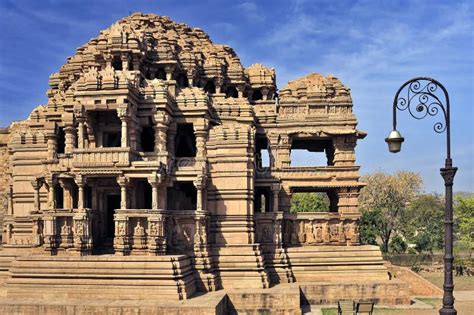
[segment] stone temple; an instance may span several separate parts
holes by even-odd
[[[190,307],[189,314],[199,314],[199,299],[207,297],[207,305],[217,312],[232,304],[237,309],[256,308],[299,312],[301,296],[313,303],[333,302],[340,298],[370,299],[390,304],[408,303],[410,292],[405,282],[390,276],[377,247],[359,245],[358,227],[359,168],[355,163],[355,144],[367,134],[357,129],[349,89],[336,78],[313,73],[277,88],[275,70],[257,63],[245,69],[232,47],[214,44],[202,30],[157,15],[136,13],[117,22],[84,45],[49,80],[48,103],[35,108],[29,117],[0,130],[0,209],[3,214],[0,265],[1,293],[11,301],[17,298],[60,299],[85,298],[98,301],[102,299],[182,301],[163,313]],[[290,213],[292,195],[299,192],[319,192],[327,194],[330,201],[329,212]],[[291,151],[304,149],[322,158],[319,166],[301,167],[291,165]]]

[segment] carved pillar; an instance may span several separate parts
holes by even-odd
[[[75,136],[76,130],[75,128],[71,126],[68,126],[63,129],[65,133],[65,153],[72,153],[72,151],[75,146]]]
[[[56,180],[53,178],[47,180],[48,190],[48,208],[51,209],[55,209],[56,207],[56,194],[55,190]]]
[[[197,199],[196,210],[199,212],[205,210],[203,206],[203,196],[206,183],[207,179],[207,177],[203,175],[199,175],[197,179],[194,182],[194,184],[197,190]]]
[[[280,184],[273,184],[271,187],[271,188],[273,195],[273,212],[278,212],[279,210],[279,195],[281,188]]]
[[[122,177],[118,177],[117,182],[119,184],[121,192],[121,206],[120,204],[121,209],[127,209],[128,207],[127,189],[129,182],[128,178],[121,176]]]
[[[156,124],[154,128],[155,134],[155,153],[162,155],[167,155],[167,133],[169,121],[169,116],[165,113],[161,112],[157,112],[154,117],[155,117]]]
[[[205,129],[199,129],[195,131],[196,141],[196,150],[197,148],[196,156],[197,160],[205,160],[206,156],[206,149],[205,147],[207,132]]]
[[[126,103],[124,107],[117,108],[117,112],[119,117],[121,121],[121,148],[125,148],[129,146],[129,125],[130,119],[127,106]]]
[[[72,186],[69,178],[60,178],[59,180],[59,184],[63,190],[63,208],[66,209],[70,209],[73,207],[72,196]]]
[[[85,207],[85,189],[84,189],[86,182],[85,178],[82,176],[80,175],[76,177],[76,180],[75,180],[78,187],[78,205],[77,203],[78,209],[84,209]]]
[[[42,185],[42,183],[37,179],[35,179],[31,181],[31,183],[35,193],[34,200],[34,210],[35,212],[39,212],[41,210],[40,207],[41,207],[40,202],[40,189]]]
[[[47,139],[48,158],[50,160],[56,159],[57,153],[57,139],[55,134],[53,133],[48,133],[46,136],[48,140]]]
[[[80,149],[84,148],[84,119],[83,117],[79,117],[77,118],[78,122],[77,138],[78,144],[78,148]]]

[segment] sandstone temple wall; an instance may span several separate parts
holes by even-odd
[[[275,281],[290,282],[307,277],[305,263],[314,255],[325,255],[314,248],[351,247],[357,252],[359,243],[357,197],[363,184],[359,182],[359,168],[355,159],[355,144],[367,134],[358,130],[349,89],[336,78],[313,73],[292,81],[278,90],[275,70],[257,63],[245,68],[231,47],[213,43],[203,31],[157,15],[136,13],[117,22],[81,47],[49,80],[48,103],[35,108],[27,119],[0,130],[0,211],[3,215],[3,247],[9,250],[55,257],[112,254],[119,256],[170,256],[166,263],[173,267],[177,260],[190,267],[183,271],[184,290],[195,285],[200,290],[208,291],[223,287],[267,287]],[[309,213],[290,213],[292,195],[299,192],[320,192],[328,195],[330,206],[327,212]],[[317,155],[317,166],[295,166],[291,152],[296,150],[306,150]],[[379,266],[382,262],[375,250],[364,248],[354,255],[370,255],[371,264]],[[386,277],[385,271],[360,264],[360,268],[380,281]],[[189,268],[196,271],[191,285]],[[328,265],[327,270],[334,273],[337,267]],[[267,165],[262,157],[268,154]]]

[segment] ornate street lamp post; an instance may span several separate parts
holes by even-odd
[[[450,142],[450,106],[448,93],[445,87],[438,81],[428,77],[417,77],[406,82],[401,86],[395,95],[393,103],[393,129],[385,140],[388,143],[389,151],[395,153],[400,151],[402,143],[404,139],[396,128],[396,113],[397,109],[401,111],[407,110],[414,118],[419,120],[429,116],[436,116],[440,111],[445,120],[434,123],[434,131],[438,133],[446,132],[447,140],[447,153],[445,161],[445,167],[440,169],[445,185],[445,242],[444,265],[443,305],[439,312],[441,314],[457,314],[454,305],[453,288],[454,290],[453,279],[453,201],[452,190],[453,182],[457,167],[452,166]]]

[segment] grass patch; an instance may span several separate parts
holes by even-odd
[[[322,308],[322,314],[325,315],[337,315],[338,313],[337,308]]]
[[[474,277],[462,276],[455,276],[454,279],[455,291],[470,291],[474,290]],[[419,274],[424,278],[440,288],[443,286],[444,276],[442,272],[420,272]]]
[[[418,298],[416,299],[427,304],[433,307],[434,308],[436,308],[438,303],[441,299],[427,298]]]

